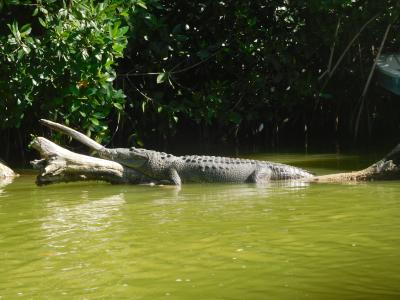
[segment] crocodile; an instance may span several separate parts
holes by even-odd
[[[310,180],[315,176],[307,171],[299,168],[279,163],[257,160],[225,157],[192,155],[178,156],[157,151],[138,148],[107,148],[84,135],[66,126],[46,120],[42,119],[40,121],[43,125],[64,133],[83,143],[98,153],[100,157],[120,163],[162,183],[167,183],[177,185],[190,182],[251,183],[263,183],[273,180],[295,180],[299,179]]]
[[[178,185],[189,182],[210,182],[243,183],[263,183],[273,180],[282,180],[310,179],[315,176],[307,171],[299,168],[279,163],[257,160],[225,157],[192,155],[178,156],[161,152],[139,148],[117,148],[111,149],[103,147],[97,150],[100,157],[115,161],[121,164],[134,169],[146,175],[151,178],[167,183]]]

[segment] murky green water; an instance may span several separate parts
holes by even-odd
[[[296,184],[272,183],[268,186],[240,185],[184,185],[180,191],[171,187],[119,186],[97,183],[64,184],[36,188],[33,175],[24,175],[0,191],[0,299],[400,299],[400,181],[358,184]],[[359,165],[363,160],[356,157],[337,157],[333,155],[293,156],[274,156],[275,160],[308,166],[319,174],[346,169],[351,165]],[[268,160],[272,157],[257,156]]]

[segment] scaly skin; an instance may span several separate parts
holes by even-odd
[[[136,148],[118,148],[112,149],[102,148],[99,152],[100,156],[120,163],[126,166],[133,168],[146,175],[159,181],[163,181],[177,185],[188,182],[207,182],[252,183],[262,183],[275,180],[311,179],[314,175],[302,169],[283,164],[264,161],[245,159],[223,157],[190,155],[186,156],[175,156],[161,152]]]

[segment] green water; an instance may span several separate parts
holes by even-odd
[[[184,185],[180,191],[172,187],[114,186],[102,183],[78,183],[36,187],[33,175],[23,175],[11,184],[0,189],[0,299],[400,299],[400,181],[355,184],[302,184],[272,183],[266,186],[244,185]],[[354,156],[316,155],[265,156],[259,154],[257,158],[272,159],[307,166],[319,174],[339,171],[363,164],[364,159]]]

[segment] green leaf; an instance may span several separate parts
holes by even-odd
[[[21,34],[21,36],[25,37],[25,36],[29,35],[32,29],[30,24],[26,24],[22,26],[20,30]]]
[[[18,23],[14,21],[12,25],[8,24],[7,25],[10,29],[12,33],[16,39],[18,43],[21,41],[21,37],[20,32],[18,28]]]
[[[123,53],[124,48],[125,50],[125,44],[115,43],[112,47],[115,52],[120,55],[124,54]]]
[[[321,93],[319,94],[320,98],[326,99],[328,100],[333,99],[333,95],[328,93]]]
[[[22,46],[23,51],[27,54],[29,54],[31,50],[29,47],[24,44]]]
[[[121,111],[123,110],[123,106],[119,103],[115,102],[113,104],[114,107]]]
[[[24,56],[25,52],[25,51],[21,49],[22,50],[18,50],[17,55],[17,59],[19,60]]]
[[[138,5],[147,10],[147,6],[146,5],[143,1],[139,0],[137,3],[137,5]]]
[[[114,62],[111,58],[107,58],[107,60],[105,64],[105,68],[108,69]]]
[[[112,32],[112,36],[115,37],[116,37],[118,32],[119,32],[119,27],[121,23],[122,22],[118,21],[114,23],[114,26]]]
[[[119,36],[123,36],[128,32],[129,28],[128,26],[123,26],[125,27],[121,27],[118,32]]]
[[[92,117],[90,118],[89,119],[93,125],[97,126],[100,125],[99,120],[95,118]]]
[[[157,80],[157,84],[163,83],[167,78],[167,73],[163,72],[165,73],[160,73],[157,77],[156,82]]]
[[[144,142],[142,140],[138,139],[137,138],[136,143],[137,145],[141,147],[145,146],[144,145]]]
[[[41,7],[39,8],[42,13],[46,15],[48,14],[48,12],[43,6],[39,6]]]
[[[47,24],[40,16],[38,19],[40,24],[44,27],[47,28]]]

